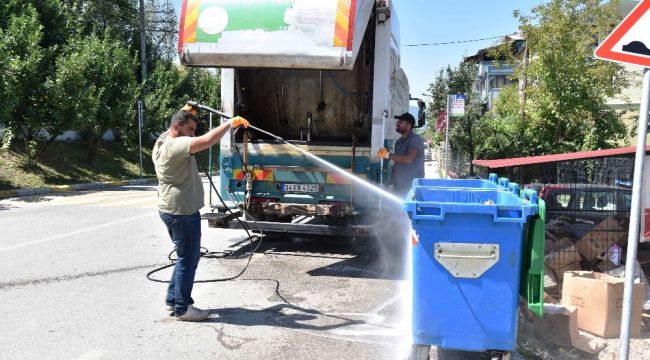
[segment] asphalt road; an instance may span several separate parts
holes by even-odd
[[[398,234],[393,227],[378,231],[385,235],[381,242],[339,239],[265,238],[257,249],[246,272],[236,280],[196,284],[193,293],[197,306],[212,311],[209,320],[201,323],[178,322],[164,310],[165,284],[148,281],[145,273],[169,263],[168,256],[173,246],[156,211],[156,186],[127,186],[100,191],[87,191],[0,200],[0,303],[4,310],[0,326],[1,359],[347,359],[403,359],[410,346],[410,282],[407,274],[408,262],[403,255],[409,248],[408,234]],[[247,252],[250,246],[241,230],[210,229],[204,221],[202,245],[211,251]],[[247,263],[245,259],[201,259],[196,280],[227,278],[238,274]],[[434,349],[431,357],[448,360],[485,359],[485,355],[444,351],[439,353]],[[427,177],[437,177],[437,166],[427,162]],[[153,275],[157,279],[168,280],[169,269]]]
[[[164,309],[165,284],[147,281],[145,273],[168,262],[167,257],[173,247],[155,208],[155,186],[135,186],[99,191],[38,196],[0,201],[0,303],[4,309],[0,327],[0,358],[13,359],[401,359],[409,345],[406,306],[409,291],[401,269],[405,263],[384,251],[368,250],[367,244],[339,239],[265,239],[254,256],[246,273],[236,281],[195,285],[193,296],[198,307],[210,309],[212,315],[208,322],[198,323],[179,322],[170,317]],[[204,223],[202,244],[210,250],[245,250],[248,245],[240,231],[211,229]],[[198,279],[227,277],[238,273],[245,264],[245,259],[204,259],[199,263]],[[166,281],[170,272],[164,271],[155,276]]]

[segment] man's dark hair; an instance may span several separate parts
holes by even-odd
[[[192,120],[198,123],[198,119],[191,113],[187,111],[183,110],[179,110],[172,116],[170,126],[176,123],[180,125],[184,125],[190,120]]]

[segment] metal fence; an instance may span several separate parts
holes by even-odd
[[[549,294],[559,296],[565,271],[588,270],[619,275],[624,267],[628,236],[629,217],[632,194],[631,187],[634,168],[634,155],[626,156],[594,158],[493,169],[479,167],[475,169],[478,177],[487,178],[489,172],[496,173],[501,177],[506,177],[524,187],[536,189],[541,197],[545,200],[547,213],[546,232],[545,264],[546,270],[545,289]],[[462,177],[470,171],[465,162],[451,155],[449,169]],[[642,268],[646,268],[647,262],[642,260]],[[640,250],[640,257],[648,255]]]
[[[451,149],[446,155],[442,146],[440,147],[439,153],[440,165],[444,173],[445,169],[448,177],[456,179],[475,177],[471,173],[472,168],[471,161],[472,160],[467,154],[460,152],[455,152]],[[477,168],[475,165],[472,169],[476,175]],[[448,159],[445,158],[447,155]],[[446,169],[445,168],[446,163]]]

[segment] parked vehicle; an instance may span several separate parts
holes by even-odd
[[[425,146],[424,155],[424,160],[427,161],[431,161],[432,159],[432,153],[431,149]]]
[[[179,51],[181,63],[187,66],[221,67],[221,100],[224,113],[244,116],[255,126],[270,132],[315,155],[362,178],[381,184],[388,184],[389,164],[375,156],[381,147],[390,147],[398,137],[393,116],[408,111],[410,99],[408,81],[400,65],[399,21],[392,2],[369,0],[342,1],[334,0],[310,1],[296,0],[188,1],[183,3]],[[252,130],[225,135],[220,145],[220,190],[232,208],[241,207],[260,220],[251,226],[269,232],[358,236],[366,234],[372,227],[367,219],[382,206],[381,199],[332,170],[312,160],[273,137]],[[211,221],[212,226],[238,227],[240,223],[225,215]],[[424,101],[419,101],[418,127],[424,125]]]
[[[552,184],[543,186],[539,192],[540,197],[546,201],[547,225],[547,231],[557,238],[568,237],[575,239],[580,239],[594,227],[609,217],[614,217],[622,222],[628,221],[632,196],[632,190],[626,187],[591,184]]]

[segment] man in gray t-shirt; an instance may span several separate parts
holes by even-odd
[[[390,153],[386,148],[379,149],[378,156],[382,158],[392,160],[394,163],[389,185],[393,187],[393,192],[403,197],[410,190],[414,178],[424,178],[424,146],[423,139],[412,131],[415,125],[415,119],[409,112],[394,117],[397,119],[396,130],[402,136],[395,142],[394,152]]]

